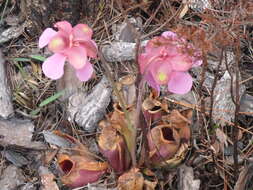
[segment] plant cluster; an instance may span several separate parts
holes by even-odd
[[[108,170],[109,166],[116,172],[114,173],[121,175],[119,179],[119,186],[125,186],[130,177],[142,181],[142,186],[146,185],[143,180],[135,177],[142,175],[136,165],[136,134],[139,129],[146,130],[152,126],[150,130],[146,133],[148,151],[147,155],[152,167],[174,167],[182,161],[190,143],[190,130],[189,125],[192,112],[188,110],[181,112],[175,110],[168,112],[168,106],[159,95],[161,86],[165,86],[169,92],[180,94],[184,94],[190,91],[193,83],[192,77],[188,72],[192,67],[196,67],[202,65],[201,52],[185,39],[170,31],[166,31],[159,36],[155,37],[148,42],[144,49],[138,56],[138,61],[140,70],[141,80],[145,81],[154,89],[146,99],[131,106],[125,107],[119,103],[114,105],[114,109],[104,120],[100,122],[101,133],[98,138],[98,144],[101,152],[109,163],[97,161],[95,156],[90,153],[87,148],[74,138],[56,131],[56,135],[65,138],[73,144],[72,155],[60,153],[58,156],[58,163],[63,173],[62,182],[71,187],[79,187],[96,181]],[[67,61],[76,71],[76,76],[82,81],[87,81],[92,77],[94,70],[89,58],[95,58],[99,52],[96,44],[92,39],[92,29],[85,24],[79,24],[73,27],[66,21],[56,22],[55,27],[58,31],[48,27],[39,38],[39,48],[47,47],[54,54],[45,60],[42,66],[43,71],[46,76],[54,80],[61,78],[64,73],[64,65]],[[146,122],[145,126],[134,126],[133,121],[138,120],[138,106],[140,106]],[[133,184],[128,184],[127,187],[131,189]],[[128,171],[132,165],[132,169]]]

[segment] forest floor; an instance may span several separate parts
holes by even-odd
[[[118,1],[90,0],[84,3],[80,0],[76,1],[54,0],[56,1],[38,0],[16,1],[0,0],[0,46],[1,50],[0,65],[0,190],[12,190],[16,189],[29,190],[41,189],[46,190],[63,190],[72,189],[63,184],[66,172],[60,170],[60,156],[66,153],[71,154],[73,144],[80,148],[79,142],[85,146],[97,161],[105,163],[107,159],[100,152],[98,141],[103,125],[100,120],[107,121],[117,109],[120,101],[120,93],[130,107],[138,108],[137,97],[140,93],[139,78],[136,56],[143,41],[149,40],[165,31],[172,31],[186,39],[201,50],[203,64],[190,70],[194,83],[191,91],[184,95],[176,95],[163,90],[157,98],[147,84],[142,91],[141,101],[151,96],[158,102],[153,108],[163,110],[163,116],[168,117],[171,123],[183,122],[191,131],[187,147],[182,149],[182,142],[173,158],[155,168],[150,160],[145,136],[157,123],[147,124],[147,131],[138,128],[135,143],[135,161],[132,161],[132,184],[121,178],[110,166],[96,182],[77,189],[114,189],[209,190],[249,190],[253,189],[253,79],[253,51],[252,46],[253,32],[253,2],[242,0],[238,1],[184,0],[167,1],[159,0],[132,0]],[[79,82],[70,67],[66,66],[64,76],[57,81],[51,80],[44,75],[41,67],[43,62],[51,53],[46,49],[38,49],[39,36],[48,27],[52,27],[56,21],[68,20],[73,26],[79,23],[89,24],[93,31],[93,37],[106,60],[101,60],[101,55],[91,61],[95,69],[92,79],[85,83]],[[143,123],[142,114],[146,111],[143,106],[138,122]],[[122,172],[127,174],[129,166]],[[163,134],[166,141],[167,134]],[[125,114],[123,107],[121,112]]]

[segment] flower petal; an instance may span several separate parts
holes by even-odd
[[[164,32],[160,35],[166,38],[173,38],[174,39],[178,37],[177,34],[171,31],[166,31]]]
[[[49,50],[55,53],[61,52],[68,48],[69,42],[66,36],[63,32],[59,31],[56,35],[52,37],[48,45]]]
[[[144,77],[145,77],[145,79],[150,86],[155,89],[159,92],[160,92],[160,86],[158,85],[154,79],[152,74],[150,73],[152,72],[148,72]]]
[[[80,41],[87,41],[91,39],[93,33],[91,28],[88,25],[84,24],[79,24],[77,25],[73,28],[73,30],[74,40],[77,41],[75,40]]]
[[[78,70],[83,68],[87,61],[87,52],[85,48],[80,46],[76,47],[73,47],[67,50],[66,50],[65,54],[67,55],[69,63],[76,69]]]
[[[96,58],[97,56],[98,49],[95,41],[93,40],[88,40],[90,41],[81,42],[80,45],[83,46],[84,46],[85,50],[86,48],[87,54],[88,56],[92,58]]]
[[[54,26],[57,28],[58,28],[59,31],[61,31],[65,32],[69,34],[72,32],[72,28],[71,24],[67,21],[59,21],[61,22],[57,22]]]
[[[161,59],[157,60],[153,63],[150,65],[149,69],[151,72],[156,83],[160,85],[162,85],[167,84],[171,76],[170,77],[172,70],[171,65],[163,60],[164,59]]]
[[[188,56],[187,58],[187,55],[179,54],[178,55],[173,57],[169,60],[172,66],[172,69],[176,71],[187,71],[192,67],[193,63],[192,58]]]
[[[50,41],[57,33],[56,31],[51,28],[48,28],[44,30],[39,39],[39,48],[42,48],[46,46]]]
[[[81,81],[85,81],[89,80],[92,76],[93,72],[93,68],[91,63],[87,60],[87,61],[83,68],[76,70],[76,75],[79,79]]]
[[[54,80],[58,79],[63,75],[64,71],[64,65],[66,58],[66,57],[61,54],[55,53],[55,54],[46,59],[42,66],[42,69],[45,75],[50,78]]]
[[[173,93],[180,94],[185,94],[190,91],[192,86],[193,82],[191,75],[187,72],[172,72],[171,77],[168,83],[168,90]]]

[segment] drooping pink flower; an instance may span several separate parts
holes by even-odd
[[[45,29],[39,39],[39,48],[43,48],[48,45],[48,49],[54,53],[53,55],[46,59],[42,66],[42,69],[45,75],[50,78],[55,80],[61,78],[64,72],[64,66],[66,60],[73,66],[76,71],[77,78],[82,81],[86,81],[90,79],[93,73],[93,69],[92,65],[87,57],[96,58],[97,54],[97,46],[95,42],[91,39],[93,31],[85,24],[77,24],[76,26],[72,27],[70,23],[66,21],[60,21],[53,26],[59,30],[55,31],[54,29],[50,28]]]
[[[139,56],[140,71],[144,76],[149,85],[159,91],[161,85],[166,85],[169,92],[180,94],[184,94],[190,91],[193,83],[191,75],[187,71],[193,67],[199,66],[202,64],[202,60],[200,58],[201,54],[200,51],[193,47],[193,45],[189,43],[184,39],[177,36],[177,34],[170,31],[163,32],[161,36],[155,37],[148,42],[143,53],[142,52]]]

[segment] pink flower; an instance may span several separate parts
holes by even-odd
[[[195,49],[192,44],[188,43],[185,39],[179,37],[173,32],[168,31],[161,34],[161,36],[155,37],[148,42],[143,53],[139,55],[139,60],[140,68],[141,72],[144,76],[149,85],[159,91],[161,85],[166,85],[169,92],[180,94],[184,94],[190,91],[193,83],[191,75],[187,71],[193,67],[199,66],[202,64],[202,60],[200,58],[201,54],[199,50]]]
[[[42,48],[48,45],[48,49],[54,53],[53,55],[46,59],[42,66],[42,69],[45,75],[50,78],[55,80],[61,78],[64,72],[64,66],[66,60],[75,68],[77,77],[82,81],[86,81],[91,78],[93,72],[93,68],[87,57],[96,58],[97,54],[97,47],[95,42],[91,39],[93,31],[85,24],[77,24],[73,29],[69,22],[65,21],[60,21],[53,26],[59,30],[55,31],[54,29],[50,28],[45,29],[39,39],[39,48]]]

